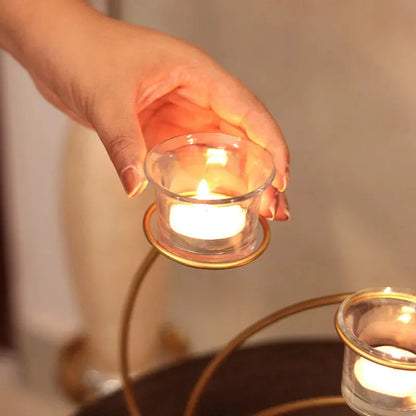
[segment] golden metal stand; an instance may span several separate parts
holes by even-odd
[[[320,407],[340,406],[345,405],[345,400],[340,396],[327,396],[323,397],[319,397],[295,401],[288,403],[271,407],[267,409],[260,411],[252,416],[276,416],[290,413],[296,411],[313,408]]]
[[[146,212],[143,221],[143,228],[147,238],[153,247],[144,260],[135,274],[128,292],[127,297],[122,313],[121,329],[119,342],[120,350],[120,365],[123,387],[124,396],[131,416],[142,416],[135,400],[130,377],[128,354],[130,323],[133,310],[136,298],[141,286],[148,271],[160,253],[173,260],[179,263],[190,267],[206,269],[226,269],[239,267],[247,264],[258,258],[266,249],[270,241],[270,229],[268,223],[263,217],[259,217],[261,225],[263,229],[263,239],[258,248],[252,254],[245,258],[240,260],[230,262],[218,263],[213,263],[199,262],[183,258],[169,251],[158,243],[151,230],[150,222],[152,214],[155,212],[156,205],[154,202]]]
[[[144,217],[143,226],[146,236],[153,247],[137,271],[131,284],[122,314],[120,341],[120,360],[123,391],[128,409],[131,416],[142,416],[135,400],[129,373],[128,348],[129,340],[129,329],[133,308],[142,283],[148,271],[160,253],[177,262],[192,267],[210,269],[225,269],[238,267],[252,262],[264,252],[270,240],[270,230],[266,220],[260,216],[260,222],[263,229],[263,240],[255,252],[245,259],[226,263],[213,263],[197,262],[182,258],[170,252],[158,243],[151,231],[150,222],[151,217],[155,210],[155,204],[151,204]],[[212,359],[199,378],[190,396],[183,416],[193,416],[201,396],[206,386],[220,365],[228,358],[230,354],[242,345],[247,339],[261,330],[285,318],[300,312],[323,306],[340,303],[350,295],[349,293],[326,296],[303,301],[279,310],[260,320],[245,329],[232,340]],[[296,401],[280,405],[259,412],[254,416],[268,416],[284,414],[303,409],[315,407],[341,405],[345,403],[342,397],[328,396]]]
[[[196,383],[188,401],[184,414],[186,416],[190,416],[194,415],[196,409],[200,398],[206,386],[211,379],[215,372],[219,367],[230,355],[234,351],[238,348],[249,338],[265,328],[285,318],[296,314],[300,312],[323,306],[340,303],[351,294],[340,294],[321,297],[308,300],[292,305],[277,311],[258,321],[241,332],[233,339],[212,359],[203,372]],[[281,414],[300,409],[293,404],[289,403],[284,406],[285,411],[279,410]]]
[[[121,330],[119,342],[120,348],[120,362],[123,390],[125,400],[131,416],[141,416],[141,414],[135,400],[130,377],[128,354],[128,350],[131,318],[136,298],[140,288],[148,271],[156,259],[159,254],[156,248],[152,248],[137,271],[130,286],[125,304],[122,313]]]

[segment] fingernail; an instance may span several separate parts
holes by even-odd
[[[283,192],[286,190],[289,178],[289,167],[286,167],[285,173],[284,174],[282,178],[278,180],[277,189],[278,187],[279,192]]]
[[[283,213],[285,216],[284,222],[285,221],[289,221],[290,219],[290,212],[288,208],[284,208]]]
[[[270,221],[273,221],[275,216],[275,211],[273,207],[269,207],[268,211],[269,211],[268,215],[265,216],[266,219]]]
[[[279,202],[279,192],[276,188],[274,192],[273,198],[269,207],[270,214],[270,218],[268,215],[266,218],[271,221],[275,220],[278,208]]]
[[[140,176],[137,168],[133,166],[129,166],[122,170],[120,177],[126,194],[130,197],[134,197],[138,194],[142,187],[143,181]]]
[[[282,178],[282,179],[278,181],[277,187],[279,191],[280,192],[284,192],[287,186],[287,180],[286,182],[285,177]]]

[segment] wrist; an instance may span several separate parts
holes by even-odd
[[[44,52],[48,49],[48,45],[65,33],[65,22],[82,15],[82,11],[91,8],[82,0],[0,0],[0,47],[4,49],[14,56],[22,65],[26,67],[30,66],[30,62],[40,53]]]

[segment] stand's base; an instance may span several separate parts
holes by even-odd
[[[197,412],[197,416],[245,416],[284,402],[316,396],[339,395],[342,369],[343,345],[338,342],[324,341],[322,342],[304,342],[278,343],[249,348],[233,353],[208,386]],[[143,416],[183,416],[184,407],[194,383],[208,362],[208,358],[204,357],[186,361],[179,365],[160,371],[137,380],[133,385]],[[128,416],[121,391],[80,410],[75,416]],[[351,416],[355,414],[345,406],[340,407],[316,408],[290,413],[294,415],[317,416]]]

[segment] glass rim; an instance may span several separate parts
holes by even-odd
[[[196,132],[194,133],[178,135],[165,140],[159,143],[155,146],[147,153],[144,164],[144,169],[146,177],[150,183],[154,185],[162,192],[172,198],[182,202],[207,205],[220,205],[233,204],[253,198],[266,190],[272,183],[276,173],[276,169],[273,160],[272,154],[266,149],[246,138],[240,136],[236,136],[220,132]],[[260,151],[268,158],[271,165],[270,173],[265,181],[254,189],[244,194],[225,198],[203,200],[205,199],[199,199],[182,194],[178,194],[171,191],[154,179],[154,178],[150,172],[150,167],[149,166],[151,157],[156,153],[165,153],[163,152],[158,152],[158,149],[165,145],[185,138],[198,140],[198,135],[213,135],[223,137],[229,139],[234,139],[235,142],[242,142]],[[200,139],[200,143],[204,144],[204,139]],[[189,147],[197,143],[197,142],[193,143],[189,143]]]
[[[412,370],[416,370],[416,357],[400,357],[402,358],[393,357],[392,354],[381,351],[360,340],[346,323],[345,314],[348,308],[359,303],[373,299],[388,299],[401,300],[406,304],[412,304],[412,308],[416,303],[416,293],[413,289],[392,287],[379,287],[364,289],[354,293],[343,301],[339,307],[336,316],[337,330],[343,332],[341,338],[348,340],[351,346],[347,344],[350,348],[355,346],[354,350],[363,352],[365,356],[372,357],[381,362],[386,362],[400,364],[402,363],[410,365]]]

